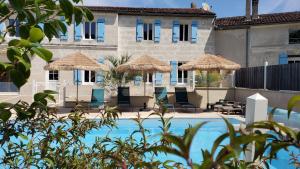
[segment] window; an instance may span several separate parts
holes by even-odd
[[[15,31],[11,31],[9,32],[9,36],[10,36],[13,37],[11,36],[20,37],[19,33],[19,29],[20,25],[18,20],[14,19],[9,19],[9,26],[14,26],[15,27]]]
[[[56,70],[52,70],[54,71],[49,71],[49,80],[52,81],[58,81],[59,79],[59,72]]]
[[[178,68],[178,83],[180,84],[187,83],[188,79],[188,71],[179,70]],[[178,62],[178,67],[180,67],[183,63],[182,62]]]
[[[189,35],[188,36],[189,30],[189,25],[185,24],[180,24],[180,29],[179,40],[182,41],[188,41]]]
[[[288,64],[296,63],[300,63],[300,55],[288,55]]]
[[[7,74],[3,74],[5,75],[0,75],[0,92],[19,92],[19,90],[12,82],[10,78]]]
[[[96,39],[96,23],[94,22],[85,22],[84,25],[84,35],[85,39]]]
[[[85,70],[84,73],[83,80],[84,78],[84,83],[94,83],[95,81],[95,71],[89,71]]]
[[[152,83],[153,81],[153,74],[152,73],[149,73],[145,74],[143,79],[144,81],[144,82],[148,83]]]
[[[300,30],[291,30],[289,33],[289,44],[300,44]]]
[[[150,24],[145,23],[144,25],[143,32],[144,30],[143,34],[144,40],[153,40],[153,24],[150,23]]]

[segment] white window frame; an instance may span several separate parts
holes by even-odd
[[[153,23],[143,23],[143,37],[143,41],[150,41],[154,41],[154,24]],[[144,39],[145,38],[144,35],[144,30],[146,24],[147,26],[147,39]],[[152,39],[150,40],[149,39],[150,30],[149,27],[150,29],[150,24],[153,26],[151,26],[152,28],[152,37],[151,35]]]
[[[188,24],[183,23],[179,24],[179,42],[189,42],[189,37],[190,39],[189,35],[190,37],[190,25]],[[182,36],[183,38],[184,39],[180,40],[180,29],[182,24],[183,26],[183,35]],[[186,24],[187,26],[187,30],[188,28],[187,32],[188,30],[187,40],[185,40],[186,36],[185,37]]]
[[[81,74],[82,85],[94,85],[96,81],[96,72],[95,71],[83,70],[82,69]],[[87,82],[85,82],[85,71],[88,71],[89,73],[89,81]],[[91,81],[92,77],[92,73],[90,72],[95,72],[95,82],[93,82]]]
[[[82,31],[84,31],[82,33],[84,41],[85,40],[96,40],[97,38],[97,22],[95,21],[83,21],[82,27],[83,27]],[[86,38],[85,35],[85,23],[89,23],[89,38]],[[92,39],[91,34],[92,36],[91,32],[92,30],[92,26],[91,28],[92,23],[95,23],[95,39]]]
[[[147,73],[146,75],[146,79],[145,83],[148,84],[152,84],[154,80],[154,76],[153,73]],[[152,78],[152,82],[150,82],[150,76]]]
[[[48,80],[50,82],[55,82],[59,81],[59,71],[57,70],[52,70],[54,71],[49,70],[48,72],[47,70]],[[56,71],[57,72],[58,78],[57,80],[50,79],[50,75],[52,71],[53,72]],[[52,73],[52,74],[56,74],[57,73]]]
[[[188,76],[187,78],[187,82],[184,81],[184,72],[187,72],[187,77],[188,75],[188,71],[181,70],[177,69],[177,84],[179,85],[183,85],[188,83]],[[182,81],[180,83],[179,80],[179,76],[178,72],[181,71],[182,73],[182,78],[181,76]],[[183,62],[178,62],[177,64],[179,68],[179,64],[181,63],[182,64],[186,64]]]

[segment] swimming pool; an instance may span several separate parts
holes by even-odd
[[[192,143],[191,153],[191,157],[193,162],[200,163],[202,160],[201,149],[211,150],[213,143],[216,138],[222,134],[227,131],[226,125],[222,119],[204,118],[200,119],[184,118],[175,118],[171,120],[172,125],[171,126],[170,131],[178,135],[182,135],[185,129],[189,127],[202,122],[207,121],[209,122],[200,129]],[[134,130],[138,129],[137,125],[131,120],[126,119],[122,119],[117,122],[118,129],[102,129],[101,131],[97,130],[92,131],[86,138],[86,143],[92,144],[96,137],[103,136],[109,133],[109,138],[125,138],[129,136]],[[150,141],[157,141],[159,138],[158,134],[162,131],[159,127],[161,124],[159,119],[148,119],[143,122],[144,127],[150,131],[148,134]],[[278,156],[280,159],[272,161],[271,168],[275,169],[279,169],[283,168],[288,169],[294,169],[294,167],[289,165],[289,157],[287,151],[281,151]],[[168,159],[184,163],[184,160],[176,156],[172,155],[159,155],[158,158],[163,160]],[[238,125],[239,126],[241,122],[239,120],[232,118],[228,118],[229,122],[234,125]],[[225,140],[222,144],[227,144],[229,140]],[[300,153],[299,149],[297,153]]]
[[[182,135],[185,129],[205,121],[209,122],[202,127],[195,137],[192,144],[190,155],[194,163],[201,163],[202,160],[201,149],[210,151],[212,147],[214,140],[223,133],[227,132],[227,128],[225,123],[223,119],[217,118],[196,118],[198,119],[190,118],[175,118],[171,120],[171,126],[170,131],[177,135]],[[125,139],[136,130],[139,128],[134,121],[130,119],[121,119],[117,121],[117,128],[113,128],[103,127],[101,129],[93,130],[85,136],[84,141],[87,145],[91,146],[94,144],[96,137],[103,137],[108,136],[111,138],[118,138]],[[157,142],[160,138],[159,133],[161,133],[161,128],[160,130],[161,122],[157,119],[153,118],[144,120],[143,125],[149,132],[147,134],[149,142]],[[278,156],[280,159],[272,161],[271,168],[276,169],[294,169],[294,167],[289,165],[289,157],[287,151],[281,151]],[[159,154],[156,158],[162,161],[171,160],[185,164],[184,160],[176,156],[172,155]],[[228,119],[231,124],[239,126],[241,122],[239,120],[232,118]],[[140,135],[134,135],[136,139],[139,139]],[[224,140],[223,144],[228,144],[228,140]],[[294,150],[293,150],[300,154],[300,150]],[[0,151],[0,155],[4,152]]]

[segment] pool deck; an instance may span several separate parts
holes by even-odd
[[[167,118],[173,117],[174,118],[219,118],[223,117],[228,118],[233,118],[238,120],[242,122],[245,122],[245,118],[239,115],[225,115],[221,113],[215,112],[200,112],[194,113],[172,112],[168,112],[170,113],[166,113],[165,116]],[[130,119],[137,118],[138,114],[139,114],[141,118],[158,118],[158,116],[156,115],[150,115],[155,112],[153,111],[145,111],[141,112],[122,112],[120,116],[118,117],[121,119]],[[96,112],[90,112],[85,115],[86,118],[91,119],[101,118],[101,114]],[[69,113],[66,113],[66,111],[59,111],[62,112],[57,115],[59,117],[67,116]]]

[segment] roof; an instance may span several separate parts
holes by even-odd
[[[207,11],[201,8],[143,8],[123,7],[118,7],[100,6],[85,6],[92,11],[97,12],[112,13],[116,13],[126,15],[132,15],[151,16],[177,16],[194,17],[205,16],[210,17],[214,17],[215,15],[216,14],[210,11]]]
[[[220,30],[223,29],[231,29],[244,28],[248,26],[264,25],[279,24],[294,23],[299,22],[300,24],[300,11],[295,11],[297,12],[276,13],[270,14],[265,14],[259,15],[259,18],[250,20],[247,21],[245,16],[229,17],[216,19],[215,24],[215,28]]]

